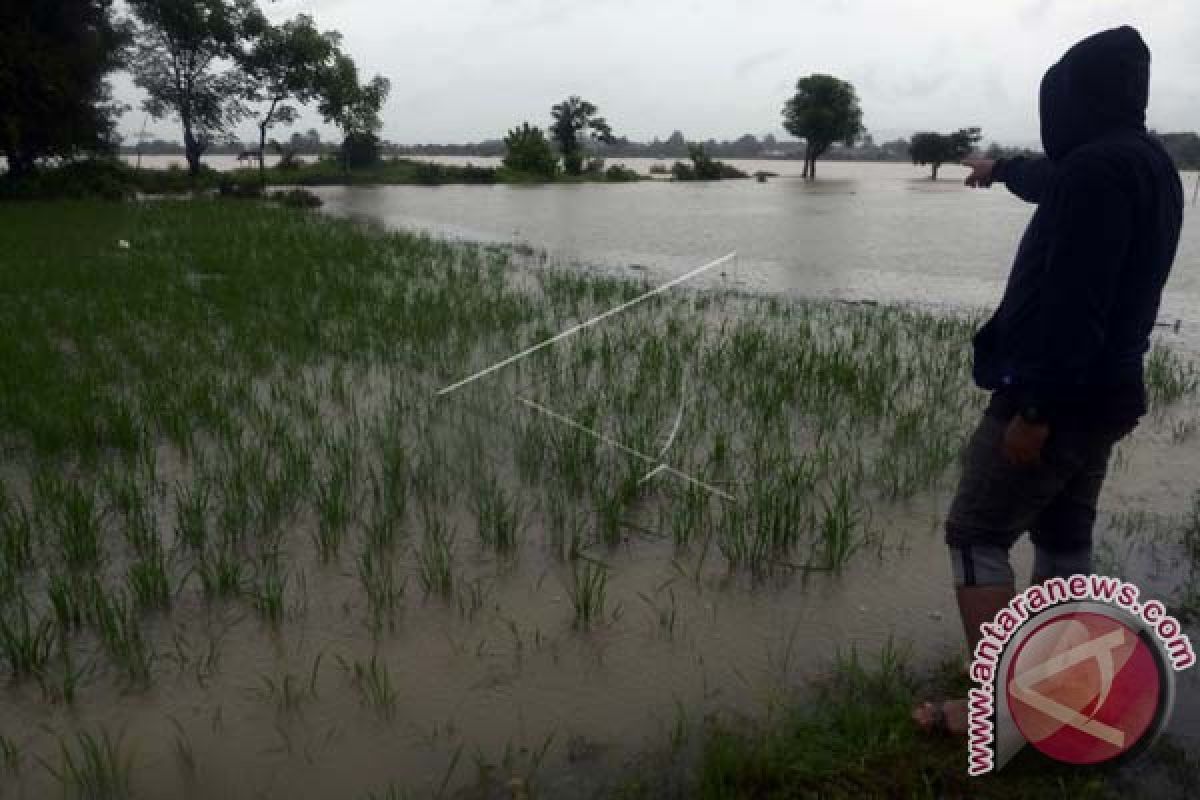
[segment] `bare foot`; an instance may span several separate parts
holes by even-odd
[[[964,736],[967,732],[968,724],[967,701],[955,699],[936,703],[924,702],[912,711],[912,718],[925,733],[934,734],[946,734],[954,736]]]

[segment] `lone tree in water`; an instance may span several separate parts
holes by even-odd
[[[244,117],[247,111],[242,101],[247,78],[235,62],[242,54],[240,49],[250,32],[263,28],[264,20],[252,0],[127,0],[138,23],[132,69],[135,84],[148,94],[143,107],[153,117],[177,116],[182,124],[185,153],[190,174],[195,177],[200,171],[202,155],[215,139]]]
[[[862,111],[853,85],[830,75],[814,74],[797,80],[795,95],[787,101],[783,110],[784,127],[789,133],[806,141],[805,161],[803,178],[815,179],[815,164],[817,159],[827,151],[832,144],[839,142],[851,147],[864,131],[862,124]]]
[[[571,175],[578,175],[582,173],[584,158],[584,145],[581,137],[588,136],[595,141],[611,144],[615,141],[610,126],[603,117],[596,116],[598,109],[594,104],[583,100],[578,96],[571,96],[565,101],[552,107],[553,123],[550,128],[551,135],[558,145],[562,153],[565,171]]]
[[[957,163],[970,154],[982,137],[980,127],[971,127],[949,134],[942,134],[934,132],[924,132],[913,134],[909,150],[914,165],[930,165],[932,169],[931,179],[936,181],[938,172],[943,163]]]
[[[10,175],[17,178],[34,170],[38,159],[50,156],[71,157],[81,153],[109,152],[115,147],[114,118],[120,109],[111,102],[107,74],[121,65],[122,51],[129,35],[126,25],[113,17],[111,0],[60,0],[52,2],[5,3],[0,11],[0,153],[6,157]]]

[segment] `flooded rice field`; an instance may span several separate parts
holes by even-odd
[[[112,212],[104,227],[53,223],[26,252],[16,247],[0,301],[5,357],[23,388],[4,394],[0,662],[12,680],[0,696],[2,796],[118,794],[187,797],[525,796],[588,797],[644,751],[687,749],[710,714],[759,714],[851,648],[869,656],[896,643],[923,669],[955,657],[960,639],[940,527],[961,446],[985,400],[970,387],[969,337],[979,312],[949,290],[959,280],[985,294],[1003,268],[981,265],[1004,236],[982,220],[963,237],[960,193],[930,187],[937,221],[918,243],[911,222],[892,220],[893,244],[875,241],[834,179],[817,191],[781,182],[710,191],[795,193],[789,211],[746,212],[741,234],[699,189],[652,185],[613,192],[582,211],[555,190],[477,189],[469,202],[452,189],[321,190],[334,212],[446,233],[454,217],[463,235],[498,240],[485,246],[362,231],[340,221],[218,202],[160,203]],[[1185,325],[1165,332],[1151,358],[1154,415],[1119,450],[1102,502],[1100,566],[1140,583],[1184,613],[1200,614],[1197,373]],[[484,370],[733,248],[739,259],[493,371]],[[1200,732],[1195,676],[1184,674],[1172,731],[1186,738]],[[1191,224],[1172,303],[1194,309],[1196,226]],[[799,255],[764,256],[770,217],[792,224]],[[868,293],[859,273],[887,250],[902,264]],[[995,225],[1014,235],[1027,212],[993,196]],[[899,255],[945,236],[922,289],[920,264]],[[516,203],[527,209],[517,245],[500,235]],[[597,226],[615,242],[602,258],[588,249]],[[672,224],[688,227],[677,248],[656,250]],[[423,222],[408,216],[413,191],[424,191]],[[529,232],[574,229],[568,244]],[[823,224],[803,209],[833,203]],[[871,294],[879,306],[829,301]],[[833,267],[834,234],[849,267]],[[1017,574],[1028,574],[1029,551],[1019,548]],[[541,203],[570,219],[528,211]]]

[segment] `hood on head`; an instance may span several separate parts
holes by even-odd
[[[1041,84],[1040,101],[1041,132],[1044,150],[1051,159],[1061,159],[1078,146],[1117,129],[1144,130],[1149,86],[1150,52],[1139,33],[1132,27],[1124,26],[1095,34],[1074,45],[1046,74]]]

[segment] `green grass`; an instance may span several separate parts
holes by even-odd
[[[695,757],[678,762],[673,747],[664,749],[665,764],[634,771],[605,795],[617,798],[694,798],[701,800],[897,797],[912,798],[1118,798],[1129,795],[1132,777],[1113,767],[1083,770],[1050,761],[1029,747],[1002,770],[980,778],[967,777],[965,740],[921,734],[910,718],[912,707],[926,697],[943,695],[952,688],[966,690],[952,670],[918,677],[905,655],[889,645],[869,664],[852,651],[837,658],[826,674],[793,698],[774,705],[765,719],[725,715],[708,720],[700,731]],[[1164,739],[1155,746],[1144,768],[1165,773],[1170,784],[1182,788],[1195,779],[1200,763]],[[673,729],[670,736],[673,743],[683,735]]]

